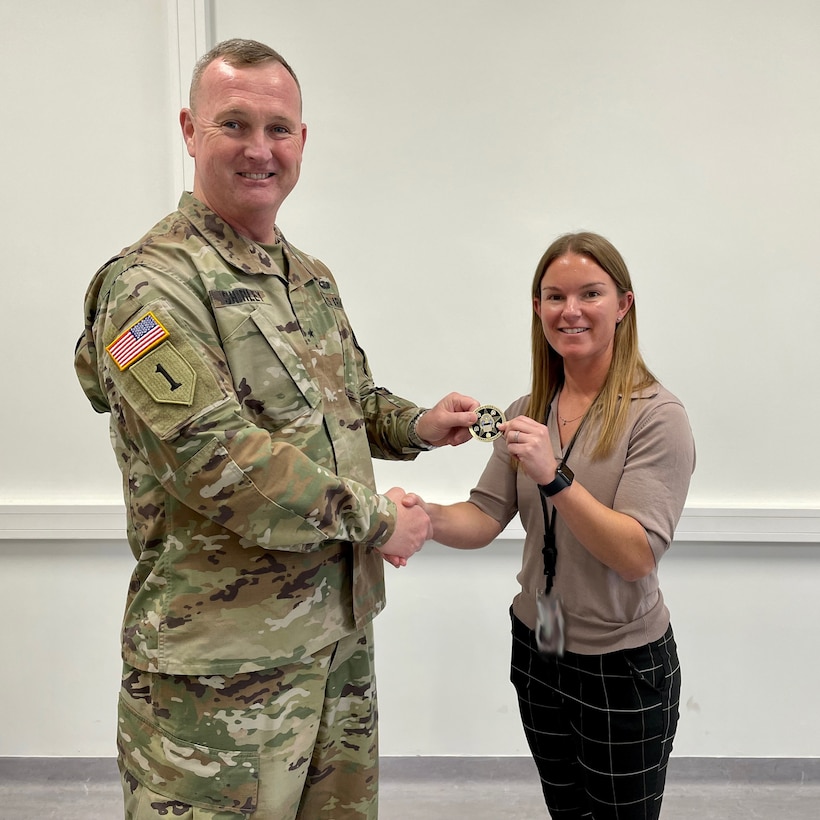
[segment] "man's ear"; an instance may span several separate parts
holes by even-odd
[[[189,156],[195,157],[194,123],[192,110],[184,108],[180,111],[179,120],[183,136]]]

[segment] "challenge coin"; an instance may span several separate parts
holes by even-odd
[[[492,405],[486,404],[476,408],[477,421],[469,428],[471,434],[475,439],[486,442],[491,442],[498,438],[501,434],[498,425],[504,422],[505,418],[503,412],[498,408]]]

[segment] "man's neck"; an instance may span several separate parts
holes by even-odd
[[[221,213],[209,203],[206,197],[194,186],[193,196],[213,211],[223,221],[227,224],[239,235],[256,243],[272,245],[276,243],[277,239],[275,228],[275,222],[276,214],[269,211],[260,212],[258,216],[252,213],[244,214],[240,217],[229,216]]]

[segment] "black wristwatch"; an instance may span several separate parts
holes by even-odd
[[[561,464],[557,467],[554,480],[545,485],[538,485],[541,494],[546,497],[550,497],[560,492],[570,486],[574,479],[574,472],[565,464]]]

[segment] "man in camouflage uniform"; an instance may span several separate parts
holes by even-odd
[[[124,673],[119,705],[118,749],[127,818],[305,818],[376,818],[377,775],[376,709],[371,620],[384,606],[383,562],[403,565],[431,534],[429,519],[420,507],[405,508],[400,488],[376,493],[371,458],[412,459],[424,448],[467,441],[477,401],[453,393],[427,411],[374,385],[366,359],[350,328],[333,276],[321,262],[292,247],[274,224],[279,207],[298,179],[305,136],[298,81],[277,52],[252,41],[227,41],[205,56],[194,72],[190,106],[180,116],[184,139],[196,163],[194,194],[183,194],[179,208],[97,272],[86,297],[86,324],[74,365],[95,411],[111,413],[111,438],[123,476],[130,546],[137,561],[129,591],[123,629]]]

